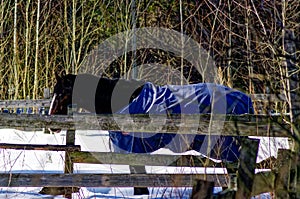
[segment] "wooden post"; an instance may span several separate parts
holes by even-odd
[[[40,194],[59,195],[64,195],[65,198],[71,199],[72,197],[72,193],[80,191],[78,187],[43,187],[43,189],[39,192]],[[65,154],[65,163],[64,172],[65,174],[70,173],[70,174],[73,173],[73,163],[71,159],[71,152],[74,150],[66,149]],[[66,134],[66,146],[75,146],[75,130],[68,130]]]
[[[73,173],[74,169],[73,167],[73,163],[71,159],[71,151],[67,150],[66,149],[65,156],[65,162],[64,173]],[[66,145],[69,146],[75,146],[75,130],[67,130],[66,137]],[[72,198],[72,193],[77,192],[78,192],[79,188],[75,187],[65,187],[64,192],[64,197],[68,198]]]
[[[295,35],[294,30],[284,28],[282,31],[283,35],[283,46],[284,50],[283,52],[284,58],[283,63],[286,68],[286,74],[288,78],[287,81],[287,91],[289,102],[290,115],[291,129],[291,133],[294,137],[294,145],[292,149],[294,153],[291,153],[291,159],[289,169],[290,169],[289,174],[285,174],[290,176],[289,184],[287,187],[289,194],[289,198],[294,198],[297,193],[296,188],[297,190],[297,182],[300,175],[300,166],[297,162],[299,151],[300,153],[300,148],[299,144],[300,140],[300,136],[299,132],[300,126],[296,121],[300,114],[299,85],[299,68],[295,65],[296,55],[296,42],[295,44],[296,39]],[[286,6],[286,2],[282,0],[282,8],[283,6],[282,13],[283,19],[285,19]]]
[[[70,155],[70,151],[68,150],[66,150],[65,159],[65,167],[64,172],[67,173],[73,173],[73,162],[71,160]],[[68,130],[66,134],[66,145],[69,146],[74,146],[75,144],[75,130]]]
[[[251,195],[254,178],[255,174],[256,162],[257,153],[258,153],[259,140],[255,139],[242,138],[241,143],[242,141],[241,146],[242,144],[239,160],[239,164],[237,178],[237,189],[235,197],[237,199],[243,198],[244,199],[251,198]]]
[[[64,173],[73,173],[74,170],[73,165],[74,165],[72,160],[71,157],[71,152],[73,151],[67,150],[65,152],[65,164]],[[66,135],[66,146],[75,146],[75,130],[67,130]],[[78,192],[79,188],[75,187],[67,187],[63,190],[65,190],[64,197],[69,198],[67,199],[72,198],[72,193],[77,192]],[[68,106],[68,115],[73,115],[74,111],[75,113],[77,109],[77,105],[73,104],[75,105]]]
[[[275,170],[277,173],[276,179],[275,182],[275,196],[278,198],[288,198],[288,189],[287,189],[289,185],[289,174],[290,162],[289,164],[290,159],[291,151],[287,150],[283,150],[279,149],[278,152],[277,159],[276,163]]]
[[[44,88],[44,99],[49,99],[50,97],[50,89],[48,88]]]
[[[146,174],[146,171],[145,166],[133,166],[129,165],[131,175],[132,174]],[[134,195],[149,195],[149,191],[147,187],[134,187]]]
[[[208,199],[212,198],[213,194],[214,182],[207,181],[203,180],[196,180],[196,184],[193,187],[191,198],[192,199]]]
[[[226,168],[227,172],[229,176],[228,186],[227,189],[226,189],[221,192],[217,194],[215,198],[220,199],[235,199],[237,188],[237,169],[236,165],[234,168],[231,164],[230,167],[227,163]]]
[[[278,152],[278,156],[277,158],[275,170],[276,170],[277,174],[275,181],[275,194],[276,198],[295,198],[291,195],[295,192],[294,187],[291,183],[295,182],[296,175],[295,177],[296,172],[295,169],[296,169],[294,165],[296,165],[297,159],[293,159],[298,156],[293,152],[290,150],[283,149],[279,149]]]
[[[73,173],[73,163],[70,158],[70,151],[68,150],[66,150],[65,159],[65,173]],[[75,146],[75,130],[67,130],[66,137],[66,146]]]

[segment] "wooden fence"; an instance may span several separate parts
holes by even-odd
[[[65,151],[65,168],[63,174],[25,173],[0,173],[0,187],[46,187],[42,190],[46,193],[54,193],[59,189],[67,198],[71,198],[72,192],[77,191],[79,187],[126,187],[130,186],[139,188],[146,187],[193,187],[192,198],[212,198],[212,187],[217,186],[225,187],[223,191],[213,197],[218,198],[246,198],[266,192],[274,192],[278,198],[285,198],[295,196],[300,192],[299,179],[295,174],[297,170],[297,164],[291,164],[298,161],[298,154],[289,150],[279,150],[277,161],[271,158],[257,165],[256,158],[259,142],[254,139],[247,139],[246,136],[289,137],[293,140],[299,137],[290,134],[290,126],[285,115],[242,115],[238,116],[226,115],[220,115],[221,118],[225,118],[224,127],[217,135],[240,136],[245,137],[242,141],[241,155],[238,163],[216,163],[201,156],[182,155],[178,156],[168,155],[133,154],[123,154],[108,152],[95,152],[81,151],[81,147],[75,144],[75,130],[81,129],[86,130],[120,130],[130,132],[136,132],[198,134],[207,135],[211,133],[208,129],[211,115],[207,114],[200,115],[200,119],[192,115],[174,115],[168,119],[161,115],[155,116],[155,120],[151,121],[143,115],[96,115],[80,114],[65,116],[51,116],[40,114],[14,114],[0,113],[0,128],[13,128],[22,130],[48,128],[67,129],[65,145],[51,145],[13,144],[1,143],[0,148],[20,150],[38,150]],[[228,174],[148,174],[144,173],[120,174],[73,174],[73,163],[111,164],[131,165],[137,167],[145,166],[145,162],[150,166],[166,166],[173,158],[177,159],[169,166],[212,167],[227,168]],[[49,101],[32,101],[0,102],[0,108],[12,108],[34,106],[45,106]],[[255,168],[271,168],[270,171],[255,173]]]

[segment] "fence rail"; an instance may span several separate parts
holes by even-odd
[[[216,174],[46,174],[48,173],[40,174],[30,174],[23,173],[19,174],[0,174],[0,186],[11,187],[19,187],[23,186],[28,187],[37,187],[41,186],[48,187],[89,187],[128,187],[132,186],[139,187],[143,187],[147,186],[152,187],[192,187],[197,180],[204,180],[214,182],[218,182],[217,186],[221,186],[226,187],[230,180],[228,175]],[[273,190],[275,186],[274,182],[275,174],[270,172],[263,172],[255,175],[253,191],[251,195],[253,196]]]
[[[0,108],[18,108],[23,107],[21,108],[34,107],[49,107],[51,102],[51,100],[49,99],[40,99],[38,100],[0,100]]]
[[[229,179],[225,176],[221,174],[153,174],[25,174],[21,173],[19,174],[0,174],[0,186],[10,186],[41,187],[39,186],[55,187],[59,186],[66,187],[77,187],[75,186],[84,187],[134,187],[132,186],[139,187],[151,186],[154,187],[192,187],[196,179],[206,179],[212,181],[219,181],[221,185],[226,186]]]
[[[293,137],[290,134],[290,126],[286,117],[284,116],[256,115],[242,115],[238,116],[234,115],[219,115],[219,120],[214,121],[222,127],[222,132],[218,131],[212,131],[208,128],[211,122],[209,114],[202,114],[196,116],[192,114],[187,114],[175,115],[168,118],[164,115],[151,115],[150,119],[144,115],[127,115],[123,114],[105,115],[95,115],[79,114],[66,116],[64,115],[54,115],[18,114],[12,114],[0,113],[0,127],[5,128],[16,128],[21,130],[32,129],[50,128],[57,129],[98,130],[106,130],[132,132],[166,133],[191,134],[241,136],[261,136],[284,137]],[[213,119],[217,119],[215,115]]]
[[[45,107],[49,107],[51,102],[51,99],[43,99],[33,100],[27,99],[29,100],[0,100],[0,108],[11,108],[30,107],[40,107],[44,106]],[[269,101],[274,102],[278,102],[287,101],[285,95],[281,94],[276,95],[274,94],[252,94],[250,96],[253,101],[263,101],[267,102]]]

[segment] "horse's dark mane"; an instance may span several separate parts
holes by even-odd
[[[81,74],[76,76],[76,81],[74,82],[73,93],[73,103],[78,104],[78,106],[83,108],[91,112],[94,112],[98,114],[110,114],[124,107],[134,98],[139,94],[141,90],[144,83],[143,81],[132,80],[118,79],[110,79],[103,77],[98,77],[93,75],[87,74]]]

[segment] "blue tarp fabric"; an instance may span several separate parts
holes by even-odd
[[[174,85],[156,86],[149,82],[144,85],[140,94],[127,106],[117,113],[124,114],[149,114],[151,119],[151,114],[162,114],[167,115],[167,113],[184,114],[198,114],[202,113],[219,114],[250,114],[254,113],[251,98],[241,92],[224,86],[211,83],[203,83],[180,86],[181,85]],[[230,161],[237,161],[239,154],[239,145],[235,137],[227,136],[190,135],[182,135],[166,133],[129,133],[110,131],[110,138],[116,151],[128,153],[150,153],[161,148],[168,148],[174,152],[183,152],[187,150],[194,150],[215,159]],[[211,151],[207,152],[207,143],[208,137],[213,145]]]

